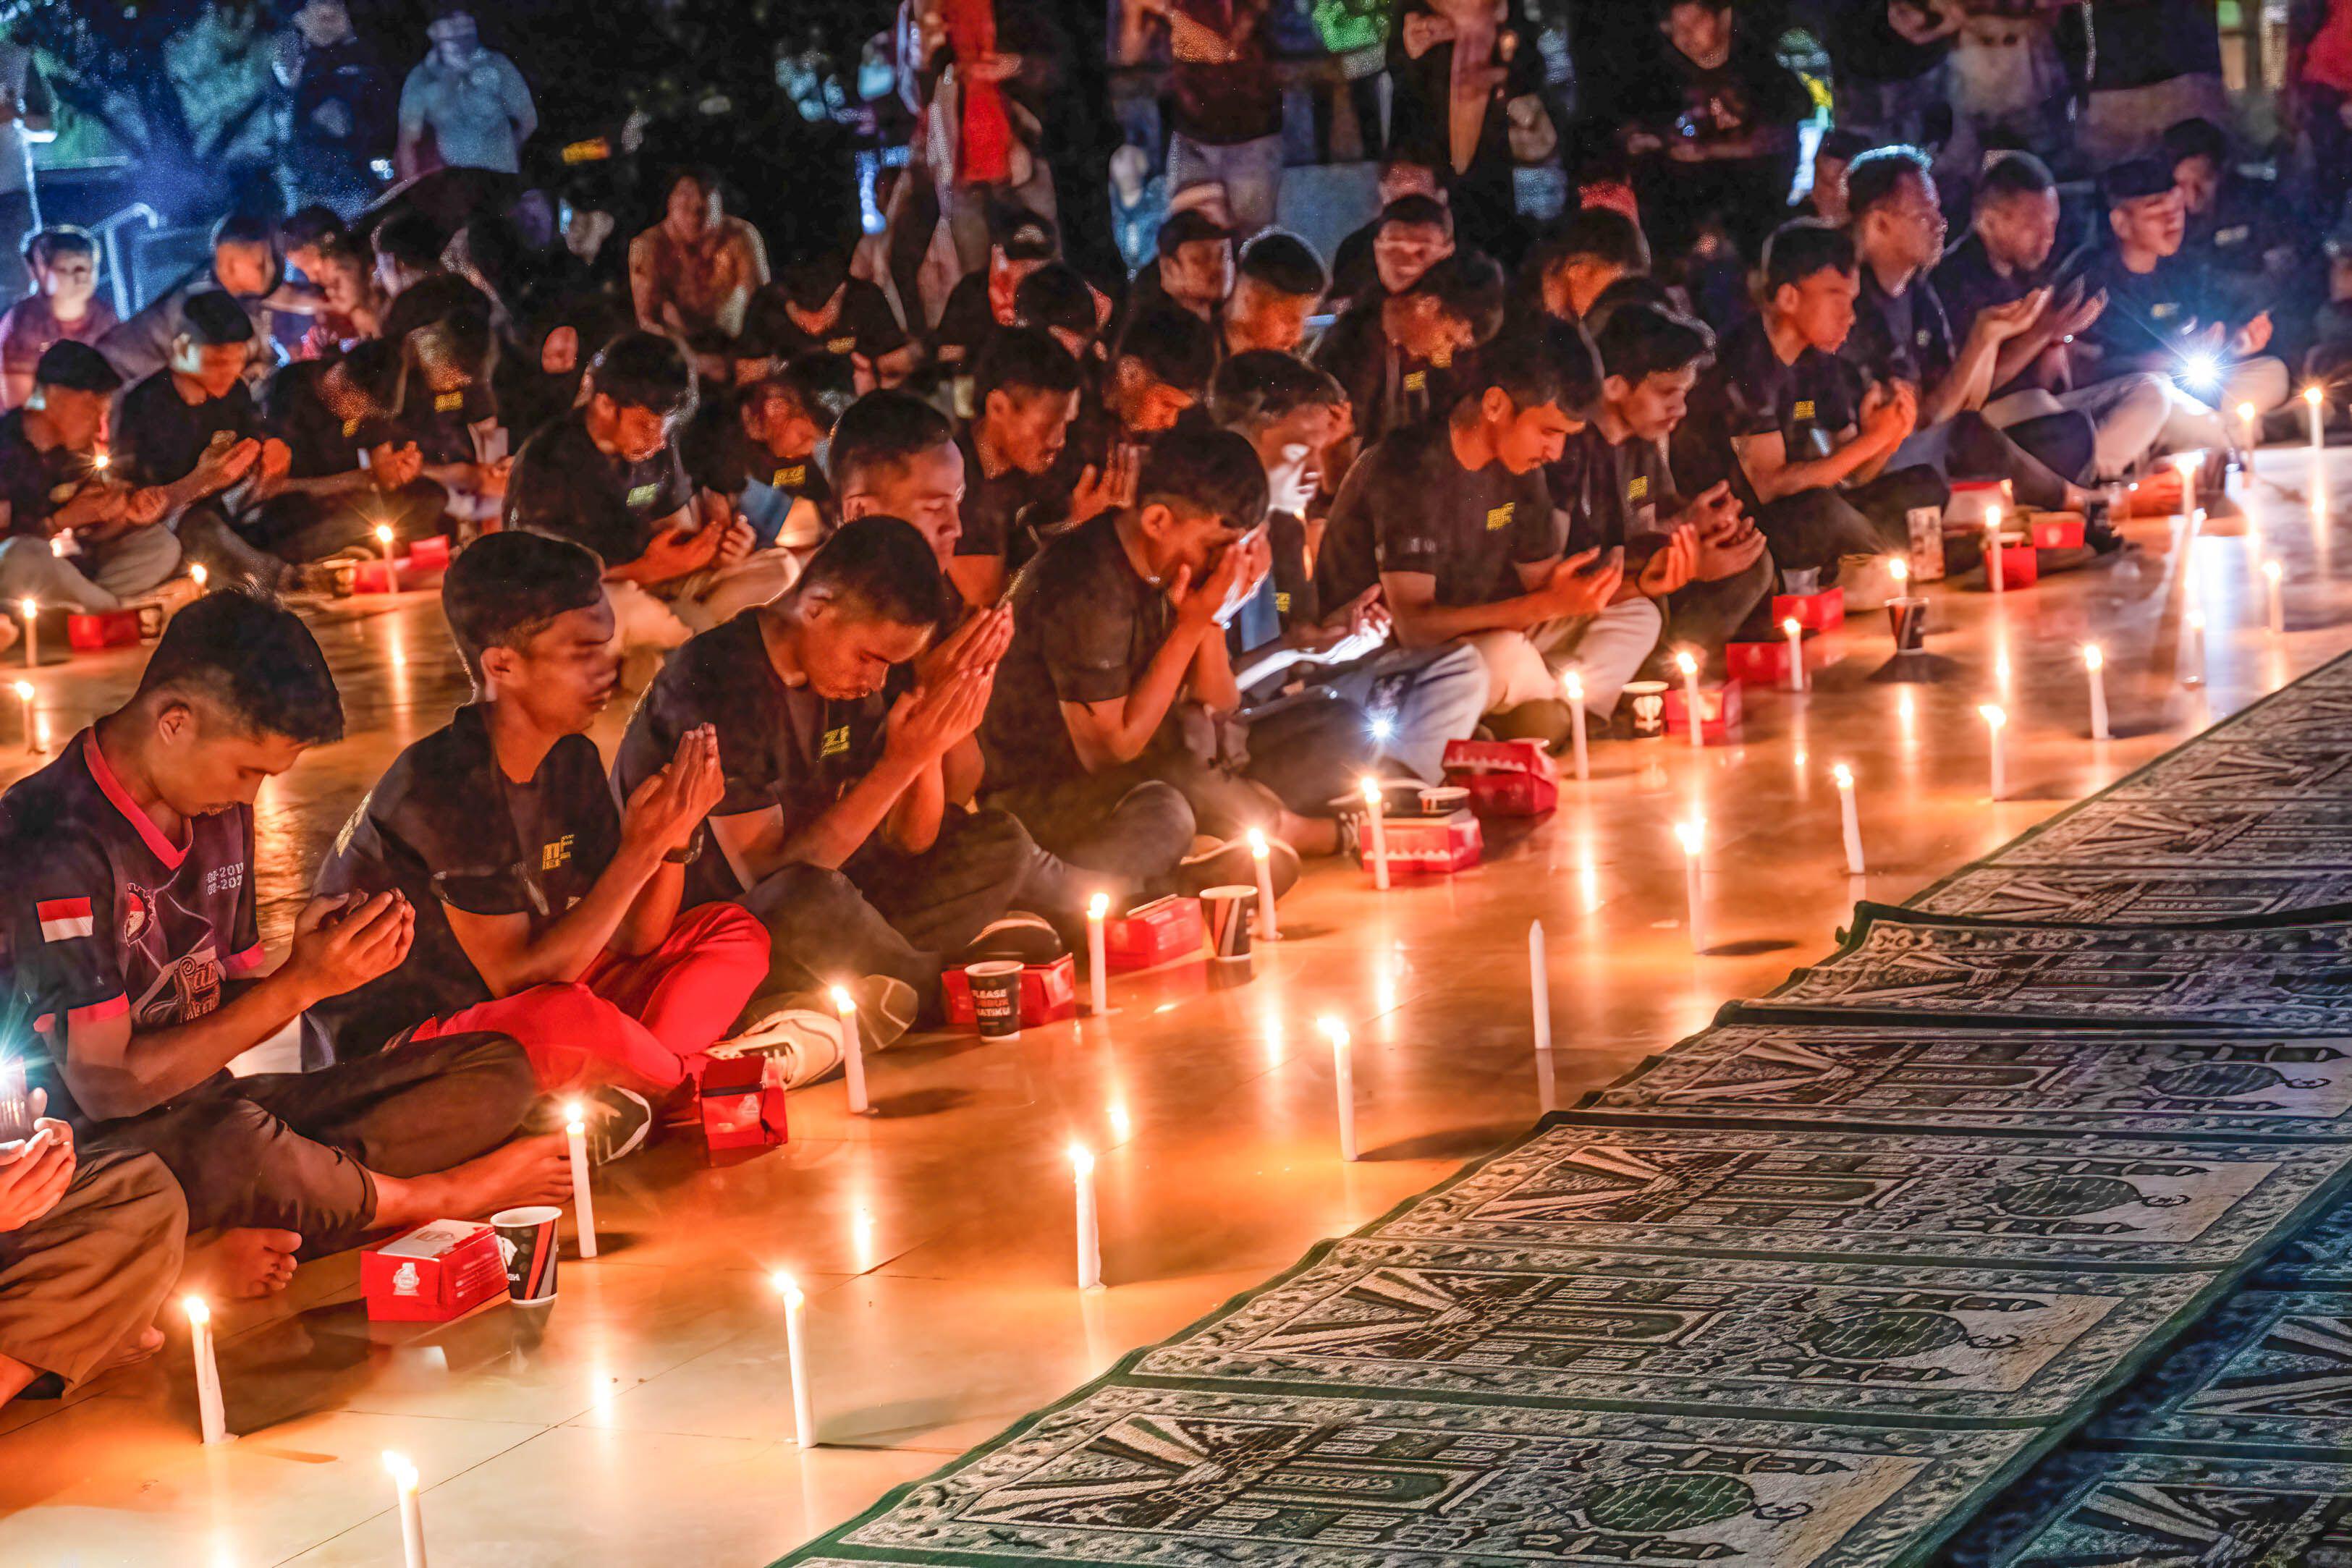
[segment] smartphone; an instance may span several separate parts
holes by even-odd
[[[34,1129],[23,1057],[14,1052],[0,1053],[0,1143],[8,1143],[27,1137]]]

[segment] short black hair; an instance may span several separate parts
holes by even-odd
[[[1824,271],[1853,272],[1858,265],[1853,237],[1844,231],[1816,220],[1800,219],[1780,225],[1765,241],[1760,266],[1764,298],[1769,299],[1780,287],[1797,286]]]
[[[1853,161],[1846,170],[1844,181],[1849,218],[1856,222],[1881,204],[1894,199],[1907,177],[1915,175],[1932,185],[1931,162],[1925,152],[1910,145],[1891,145],[1874,149]]]
[[[1446,315],[1470,324],[1476,343],[1488,343],[1499,329],[1506,305],[1506,281],[1499,264],[1481,251],[1463,250],[1437,261],[1405,290],[1405,296],[1433,295]]]
[[[665,172],[659,188],[664,205],[680,183],[691,181],[705,196],[718,195],[724,201],[723,181],[716,169],[707,163],[690,162],[672,167]]]
[[[739,408],[747,408],[769,399],[781,399],[790,403],[824,432],[829,432],[855,395],[836,397],[835,388],[815,374],[821,365],[834,363],[837,357],[817,350],[742,386],[736,396]]]
[[[394,298],[384,311],[379,330],[385,340],[403,341],[413,332],[460,317],[477,320],[487,329],[494,320],[494,305],[488,295],[468,280],[453,273],[440,272],[420,279]],[[582,360],[592,358],[598,344],[590,344],[583,335]]]
[[[935,627],[945,618],[950,605],[945,579],[929,541],[912,524],[895,517],[871,516],[846,522],[816,551],[792,591],[793,597],[817,595],[854,602],[875,617],[900,625]]]
[[[1716,345],[1713,334],[1702,322],[1661,307],[1643,302],[1629,302],[1612,311],[1597,333],[1596,349],[1605,376],[1622,379],[1637,387],[1653,374],[1671,374],[1694,366],[1704,367],[1711,359]]]
[[[372,242],[377,256],[389,257],[404,269],[418,272],[433,272],[442,269],[442,254],[448,237],[435,221],[419,211],[405,210],[389,215],[373,230]]]
[[[588,382],[594,394],[609,397],[615,404],[649,410],[667,418],[691,414],[698,398],[695,371],[681,348],[671,339],[640,330],[623,333],[597,352],[588,367]]]
[[[2047,164],[2029,152],[2009,151],[1988,159],[1977,181],[1976,200],[1979,204],[1988,200],[2000,200],[2018,195],[2041,195],[2055,190],[2056,182]]]
[[[1462,396],[1457,403],[1476,401],[1490,388],[1499,389],[1520,409],[1549,405],[1581,418],[1599,402],[1601,374],[1591,344],[1580,329],[1545,318],[1530,319],[1478,352],[1472,369],[1475,373],[1461,379]]]
[[[1171,306],[1148,308],[1129,325],[1118,347],[1116,359],[1135,361],[1151,379],[1199,397],[1204,393],[1217,362],[1219,345],[1213,329],[1198,317]]]
[[[1450,235],[1454,230],[1454,216],[1449,205],[1432,197],[1415,193],[1399,197],[1386,205],[1377,220],[1376,230],[1394,225],[1434,225],[1442,228]]]
[[[308,746],[341,739],[345,722],[335,682],[319,645],[299,618],[278,601],[243,590],[225,590],[203,596],[178,612],[166,626],[141,678],[139,696],[166,692],[209,700],[251,736],[277,736]]]
[[[278,233],[281,241],[289,250],[314,245],[333,237],[350,235],[349,225],[332,208],[321,204],[312,204],[298,209],[279,225]]]
[[[885,389],[860,397],[844,412],[833,430],[829,455],[830,476],[835,491],[844,495],[876,473],[900,467],[919,454],[954,441],[954,427],[949,417],[921,398],[899,389]]]
[[[796,387],[803,398],[803,407],[822,428],[829,432],[858,398],[855,367],[850,359],[818,349],[803,352],[784,365],[779,376]]]
[[[1233,431],[1180,427],[1162,435],[1151,447],[1143,463],[1136,492],[1139,507],[1158,504],[1195,512],[1214,513],[1233,528],[1247,531],[1265,520],[1269,504],[1269,483],[1255,448],[1246,438]]]
[[[1237,270],[1237,277],[1249,279],[1276,293],[1292,297],[1318,297],[1327,291],[1329,278],[1321,259],[1304,239],[1285,230],[1267,230],[1250,242],[1242,251]]]
[[[1014,319],[1021,326],[1058,329],[1092,337],[1099,330],[1101,320],[1091,287],[1074,267],[1055,261],[1036,269],[1020,282],[1013,294]]]
[[[1384,178],[1402,168],[1415,168],[1426,171],[1435,176],[1441,185],[1445,184],[1447,172],[1432,154],[1410,145],[1395,146],[1379,162],[1378,170],[1380,177]]]
[[[60,254],[88,255],[95,258],[99,251],[98,241],[89,231],[73,225],[54,225],[35,231],[25,240],[22,254],[28,267],[45,265]]]
[[[1532,250],[1528,262],[1538,277],[1581,259],[1615,266],[1626,273],[1645,274],[1653,262],[1648,244],[1638,224],[1620,211],[1603,207],[1584,207],[1554,227]]]
[[[1621,277],[1600,292],[1591,303],[1580,323],[1589,335],[1598,336],[1615,311],[1635,304],[1652,306],[1676,316],[1686,315],[1674,289],[1653,276],[1642,275]]]
[[[1233,355],[1218,369],[1213,381],[1208,405],[1210,419],[1220,428],[1236,429],[1270,423],[1286,417],[1304,407],[1345,405],[1348,395],[1335,377],[1289,353],[1273,350],[1250,350]]]
[[[815,310],[825,305],[851,277],[851,256],[848,248],[836,243],[815,245],[786,263],[778,272],[777,282],[780,290],[793,306],[804,310]]]
[[[214,247],[232,244],[274,249],[277,238],[276,225],[270,218],[255,213],[238,212],[230,214],[218,221],[211,231],[210,241]]]
[[[1873,138],[1864,132],[1843,127],[1833,127],[1824,133],[1816,150],[1816,162],[1825,159],[1849,163],[1879,144]]]
[[[2231,145],[2226,132],[2210,120],[2192,118],[2175,123],[2164,131],[2161,143],[2166,157],[2174,166],[2192,157],[2206,157],[2221,167],[2228,162]]]
[[[183,304],[180,335],[203,347],[224,347],[248,343],[256,334],[251,319],[233,297],[219,289],[208,289],[189,296]]]
[[[485,535],[457,555],[446,574],[440,595],[449,631],[469,674],[479,681],[483,651],[496,646],[520,650],[562,614],[604,601],[604,563],[594,552],[577,543],[533,532],[505,530]]]
[[[1010,395],[1042,393],[1066,398],[1080,389],[1081,378],[1077,362],[1045,329],[1034,327],[1003,329],[992,336],[974,370],[971,407],[976,420],[984,411],[990,393],[1002,391]]]

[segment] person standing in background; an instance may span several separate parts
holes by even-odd
[[[2311,162],[2313,228],[2323,231],[2333,227],[2343,214],[2347,195],[2352,193],[2352,0],[2292,0],[2288,23],[2289,54],[2283,106],[2290,125],[2307,139]]]
[[[1144,56],[1144,30],[1155,17],[1168,25],[1174,64],[1171,86],[1172,111],[1166,180],[1171,199],[1192,185],[1220,184],[1235,236],[1244,239],[1275,224],[1284,165],[1282,93],[1273,69],[1265,36],[1268,0],[1130,0],[1123,14],[1120,59],[1136,64]]]
[[[1389,45],[1395,142],[1445,176],[1460,241],[1515,264],[1525,245],[1517,213],[1513,172],[1522,149],[1531,163],[1550,157],[1558,138],[1542,99],[1543,67],[1531,35],[1494,0],[1417,0],[1402,14]]]
[[[371,165],[393,149],[394,129],[389,78],[374,47],[356,35],[344,0],[306,0],[293,15],[293,30],[284,40],[274,70],[291,98],[281,173],[289,210],[319,203],[349,218],[364,207],[382,185]]]
[[[2085,103],[2076,128],[2076,141],[2090,167],[2103,172],[2116,162],[2155,153],[2165,131],[2182,120],[2202,119],[2227,125],[2232,119],[2222,78],[2216,0],[2090,0],[2092,64]]]
[[[26,295],[34,283],[21,253],[26,240],[40,225],[32,161],[32,144],[53,138],[54,101],[30,50],[14,42],[0,42],[0,294],[13,299]]]
[[[519,173],[520,148],[538,128],[537,111],[528,86],[509,58],[481,45],[476,20],[463,0],[438,0],[427,31],[433,49],[405,78],[399,102],[395,169],[403,181],[436,167],[465,167]]]

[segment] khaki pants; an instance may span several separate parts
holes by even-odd
[[[648,587],[624,581],[608,582],[607,591],[615,613],[615,639],[625,652],[645,646],[666,651],[680,646],[692,636],[722,623],[745,610],[767,603],[789,589],[796,580],[801,567],[793,556],[780,549],[760,549],[738,563],[705,569]]]
[[[1580,672],[1587,711],[1604,719],[1613,709],[1622,687],[1633,679],[1659,640],[1664,622],[1656,605],[1649,600],[1636,597],[1608,607],[1595,617],[1543,623],[1522,631],[1479,632],[1464,640],[1485,660],[1489,678],[1488,712],[1499,712],[1542,699],[1560,700],[1559,672],[1573,665]]]
[[[0,1235],[0,1354],[62,1379],[69,1388],[103,1366],[121,1344],[150,1325],[179,1272],[187,1228],[187,1211],[179,1185],[154,1155],[84,1147],[71,1185],[48,1212],[20,1229]]]

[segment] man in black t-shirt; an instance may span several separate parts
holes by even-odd
[[[746,312],[744,338],[759,345],[762,354],[785,363],[814,352],[847,361],[855,367],[859,391],[898,385],[915,367],[917,352],[877,284],[850,276],[847,253],[834,246],[786,267],[777,279],[756,291]]]
[[[1304,344],[1308,319],[1318,310],[1328,285],[1320,258],[1302,238],[1283,231],[1268,231],[1252,241],[1242,254],[1230,298],[1226,301],[1222,326],[1223,349],[1229,354],[1258,349],[1297,353]]]
[[[991,214],[992,246],[987,267],[966,274],[950,292],[932,334],[933,357],[945,366],[974,362],[994,331],[1013,323],[1013,300],[1021,283],[1031,274],[1055,261],[1059,254],[1058,235],[1050,221],[1024,210],[1007,207]]]
[[[1836,160],[1840,166],[1871,146],[1940,141],[1950,128],[1935,123],[1947,99],[1946,63],[1969,14],[1963,6],[1916,0],[1836,0],[1827,21],[1825,42],[1836,74],[1839,127],[1832,135],[1853,134],[1864,139]],[[1816,189],[1824,183],[1822,167],[1831,143],[1825,139],[1816,162]],[[1810,214],[1842,223],[1843,214],[1818,210]]]
[[[1006,582],[1034,555],[1040,544],[1039,518],[1067,510],[1054,491],[1053,478],[1079,397],[1080,376],[1077,363],[1043,329],[1015,328],[1000,332],[978,364],[973,383],[973,417],[955,442],[962,456],[961,526],[946,570],[965,603],[992,606],[1001,598]],[[913,453],[897,464],[876,465],[882,452],[868,444],[862,472],[863,509],[887,516],[910,516],[906,507],[921,498],[906,493],[920,463]],[[1090,515],[1104,506],[1098,497],[1081,497]],[[843,464],[838,439],[834,461]]]
[[[2233,319],[2250,319],[2257,312],[2274,308],[2280,319],[2293,321],[2302,314],[2291,304],[2305,274],[2298,264],[2295,226],[2274,182],[2245,174],[2236,164],[2228,133],[2210,120],[2191,119],[2171,126],[2164,134],[2161,157],[2169,163],[2183,198],[2187,227],[2181,256],[2201,272],[2216,302]]]
[[[1538,240],[1522,263],[1515,308],[1523,314],[1538,311],[1570,326],[1580,322],[1604,290],[1623,279],[1647,277],[1651,267],[1650,250],[1639,226],[1627,215],[1608,208],[1588,207],[1578,212]]]
[[[1381,166],[1376,192],[1381,211],[1378,217],[1342,238],[1332,256],[1329,304],[1340,311],[1385,285],[1376,263],[1377,240],[1386,233],[1398,204],[1409,198],[1430,204],[1423,213],[1434,232],[1419,236],[1428,257],[1423,267],[1452,249],[1453,229],[1450,212],[1445,205],[1446,193],[1438,169],[1416,152],[1397,150]]]
[[[1050,870],[1019,824],[1001,812],[967,813],[953,802],[944,762],[978,726],[1012,627],[1009,612],[982,612],[934,647],[950,591],[929,543],[911,525],[890,517],[850,520],[821,548],[791,593],[696,638],[670,658],[633,716],[614,768],[618,788],[632,792],[694,730],[708,726],[716,735],[725,789],[710,818],[712,843],[688,871],[688,904],[737,900],[766,925],[772,946],[762,998],[873,980],[912,988],[885,1009],[899,1019],[937,1016],[939,977],[946,962],[1012,908],[1034,898],[1046,916],[1083,921],[1082,895],[1039,884]]]
[[[1664,256],[1678,258],[1705,223],[1719,220],[1741,246],[1750,246],[1780,218],[1788,199],[1797,160],[1797,125],[1812,111],[1805,85],[1774,57],[1771,40],[1737,24],[1731,0],[1663,0],[1654,53],[1633,70],[1601,112],[1623,126],[1624,149],[1635,156],[1634,183],[1655,248]]]
[[[1392,431],[1432,419],[1442,421],[1460,389],[1453,379],[1457,361],[1494,338],[1501,324],[1506,294],[1501,268],[1484,254],[1465,251],[1436,261],[1404,290],[1360,302],[1327,329],[1312,355],[1313,363],[1335,376],[1348,394],[1351,410],[1350,434],[1326,462],[1325,473],[1336,480],[1349,472],[1354,455]]]
[[[103,449],[109,407],[121,382],[95,349],[66,340],[47,350],[36,367],[34,389],[26,405],[0,417],[0,503],[5,504],[5,538],[0,538],[0,603],[16,604],[26,599],[93,612],[117,609],[123,601],[152,591],[179,568],[178,542],[162,521],[170,503],[162,487],[133,488],[112,468]],[[0,647],[12,646],[20,633],[11,621]],[[73,553],[58,555],[57,542],[66,543]]]
[[[682,460],[710,516],[739,517],[752,528],[755,549],[781,548],[803,559],[828,537],[837,519],[835,494],[815,453],[834,422],[826,395],[815,379],[816,365],[805,357],[793,365],[704,402],[679,439]]]
[[[401,539],[436,534],[450,493],[424,474],[425,459],[416,444],[398,428],[394,402],[402,360],[399,344],[371,340],[334,361],[299,361],[277,372],[268,392],[268,428],[289,447],[288,476],[246,527],[253,542],[290,562],[314,561],[349,551],[377,552],[376,525],[388,522]]]
[[[781,550],[756,550],[751,525],[739,517],[721,523],[701,517],[676,443],[676,430],[696,406],[696,376],[678,344],[646,333],[631,331],[598,352],[587,375],[591,394],[582,406],[541,429],[518,455],[504,497],[504,527],[542,532],[583,545],[604,559],[625,645],[667,648],[750,606],[767,601],[792,581],[793,563]]]
[[[1130,504],[1139,464],[1160,437],[1187,421],[1196,422],[1219,356],[1215,331],[1189,313],[1162,308],[1129,320],[1112,355],[1097,397],[1083,399],[1066,432],[1061,454],[1045,485],[1045,497],[1033,510],[1036,532],[1090,517],[1109,507]]]
[[[185,1190],[190,1231],[257,1228],[244,1254],[266,1260],[261,1277],[239,1282],[253,1294],[282,1285],[295,1257],[340,1251],[370,1234],[564,1197],[570,1180],[561,1136],[518,1137],[538,1100],[528,1060],[514,1041],[492,1034],[455,1035],[318,1072],[232,1076],[227,1065],[319,1004],[397,967],[411,946],[414,912],[398,894],[312,902],[297,919],[291,954],[271,970],[259,946],[254,883],[254,793],[314,744],[341,738],[343,716],[323,655],[292,612],[242,593],[220,592],[190,605],[167,626],[131,700],[69,742],[55,761],[0,796],[0,924],[5,924],[11,986],[47,1052],[37,1071],[58,1113],[120,1145],[156,1153]]]
[[[903,390],[870,393],[851,405],[835,426],[828,456],[845,521],[864,517],[893,517],[915,526],[942,564],[956,559],[963,531],[962,511],[972,474],[952,422],[926,402]],[[960,595],[952,604],[953,616],[960,619],[964,601]]]
[[[1235,242],[1234,234],[1198,205],[1181,206],[1168,215],[1159,234],[1155,258],[1138,272],[1129,287],[1123,317],[1129,319],[1154,309],[1179,309],[1217,328],[1235,281]]]
[[[680,914],[687,873],[721,787],[717,739],[708,729],[691,731],[619,809],[588,729],[611,698],[620,674],[599,561],[582,547],[525,532],[488,535],[457,556],[442,586],[443,607],[477,695],[447,726],[403,750],[352,816],[317,874],[320,898],[397,894],[415,914],[413,945],[394,969],[306,1014],[306,1055],[350,1061],[451,1033],[488,1031],[514,1038],[530,1056],[540,1088],[553,1093],[601,1083],[660,1099],[688,1082],[768,971],[766,931],[740,906],[717,903]]]

